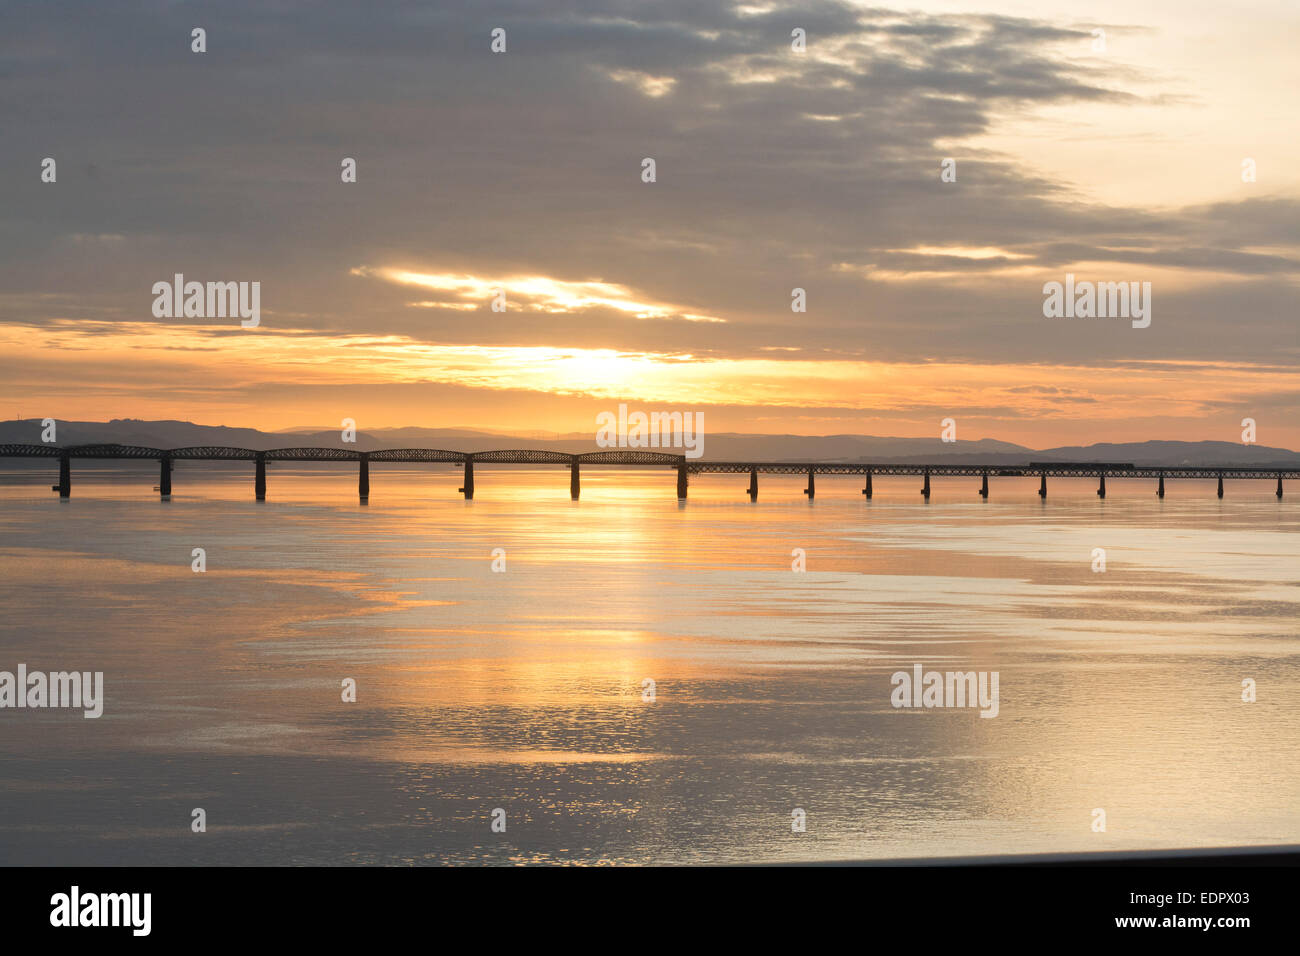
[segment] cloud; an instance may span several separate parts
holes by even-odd
[[[637,319],[679,319],[691,322],[726,322],[722,318],[696,314],[671,304],[642,301],[627,286],[595,280],[571,281],[536,275],[517,275],[490,277],[462,274],[426,273],[394,268],[363,267],[352,269],[354,275],[379,278],[403,285],[413,285],[451,295],[462,301],[456,302],[419,302],[412,305],[463,310],[485,306],[499,295],[509,304],[513,300],[516,308],[549,313],[575,313],[596,308],[610,309]]]
[[[16,171],[0,180],[0,276],[11,325],[42,326],[73,317],[126,323],[148,319],[151,284],[180,271],[199,280],[261,280],[266,324],[324,334],[387,337],[446,348],[575,349],[723,361],[1033,364],[1075,363],[1109,371],[1132,359],[1228,360],[1265,365],[1295,359],[1294,298],[1300,239],[1297,199],[1279,192],[1243,191],[1239,202],[1190,197],[1184,206],[1103,203],[1090,199],[1087,182],[987,145],[989,133],[1047,116],[1069,133],[1073,117],[1139,113],[1158,127],[1166,104],[1195,88],[1187,79],[1090,53],[1091,27],[1047,16],[943,15],[822,0],[806,3],[587,0],[399,2],[384,6],[233,1],[199,7],[137,2],[104,7],[57,0],[25,7],[0,36],[0,102]],[[1155,317],[1146,331],[1043,321],[1041,283],[1086,268],[1096,280],[1155,280]],[[44,185],[20,157],[58,157],[59,183]],[[477,315],[493,285],[506,287],[511,311]],[[202,13],[210,52],[190,53],[189,31]],[[1144,141],[1116,132],[1113,155],[1126,160]],[[490,29],[508,30],[508,53],[488,51]],[[340,183],[341,158],[357,159],[358,182]],[[958,181],[940,182],[939,162],[956,157]],[[790,311],[791,288],[807,290],[808,312]],[[793,26],[807,30],[807,53],[789,49]],[[640,181],[643,157],[656,158],[657,182]],[[1142,24],[1106,25],[1111,37]]]

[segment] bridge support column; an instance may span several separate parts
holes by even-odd
[[[580,497],[580,478],[579,461],[576,455],[571,461],[571,475],[570,486],[571,500],[577,501]]]
[[[751,468],[748,492],[752,502],[757,500],[758,493],[758,474],[756,468]]]
[[[159,490],[161,500],[169,500],[172,492],[171,481],[171,477],[172,463],[170,457],[165,457],[160,460],[160,475]]]
[[[1163,472],[1159,476],[1159,480],[1157,496],[1162,499],[1165,495],[1165,485]]]
[[[1045,473],[1040,474],[1040,488],[1038,493],[1041,499],[1046,499],[1047,495],[1047,477]]]
[[[462,492],[466,500],[472,500],[474,496],[474,482],[473,461],[472,456],[465,458],[463,486],[458,488],[458,492]]]
[[[930,488],[930,474],[928,468],[924,472],[924,482],[921,491],[924,498],[928,501],[931,493]]]
[[[368,453],[363,452],[360,457],[359,464],[359,477],[358,488],[359,500],[364,503],[368,502],[370,486],[369,475],[369,460]]]
[[[70,457],[63,454],[60,458],[59,483],[55,487],[58,491],[61,498],[68,498],[70,495]]]
[[[1100,483],[1097,492],[1098,498],[1104,499],[1106,495],[1105,475],[1103,470],[1100,474]]]
[[[677,465],[677,497],[680,501],[686,499],[688,495],[688,473],[686,463],[683,461]]]
[[[1277,480],[1276,497],[1280,500],[1283,496],[1283,483],[1282,478],[1280,474]]]
[[[1224,497],[1224,491],[1223,478],[1221,474],[1218,476],[1217,491],[1217,497],[1221,499]]]
[[[868,470],[865,476],[865,485],[863,492],[867,499],[871,499],[873,494],[872,481],[872,472]]]
[[[988,478],[987,471],[982,476],[982,481],[980,493],[981,497],[987,500],[989,495]]]
[[[808,470],[808,482],[807,486],[804,490],[804,492],[810,500],[813,500],[815,496],[815,472],[814,468],[810,466]]]
[[[264,453],[257,453],[256,458],[255,481],[255,492],[256,500],[260,501],[264,501],[266,497],[266,459]]]

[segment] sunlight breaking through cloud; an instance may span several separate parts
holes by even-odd
[[[638,301],[628,286],[596,280],[569,281],[536,275],[514,275],[494,277],[444,273],[423,273],[393,268],[358,267],[350,271],[355,275],[378,278],[394,283],[417,286],[447,293],[462,301],[457,304],[439,305],[433,302],[411,303],[423,307],[461,308],[479,303],[486,306],[501,289],[511,304],[521,303],[526,310],[555,313],[575,313],[594,308],[610,308],[638,319],[675,319],[693,322],[724,323],[724,318],[691,312],[678,305]]]

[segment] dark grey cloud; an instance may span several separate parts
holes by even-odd
[[[9,3],[0,26],[0,110],[6,137],[0,193],[0,305],[10,322],[64,317],[150,320],[151,283],[172,276],[261,280],[267,325],[406,334],[445,343],[597,346],[735,356],[1110,362],[1124,359],[1191,357],[1272,360],[1295,355],[1294,288],[1300,233],[1294,200],[1262,198],[1176,210],[1121,208],[1083,201],[1073,184],[1028,171],[1016,157],[948,146],[993,130],[1004,115],[1070,104],[1151,102],[1178,94],[1082,56],[1091,34],[1082,26],[995,15],[938,16],[817,1],[748,16],[726,3],[601,1],[347,4],[239,1],[214,3]],[[572,314],[460,312],[408,307],[439,294],[351,274],[359,266],[497,275],[526,273],[627,284],[636,294],[730,320],[719,326],[631,318],[607,308]],[[1102,280],[1143,280],[1143,268],[1182,268],[1204,274],[1196,290],[1157,284],[1155,320],[1140,338],[1120,327],[1045,322],[1040,278],[997,274],[1016,263],[1064,271],[1082,260],[1110,263]],[[916,246],[998,247],[1021,258],[917,254]],[[672,79],[671,93],[653,99],[617,73]],[[344,186],[337,177],[342,156],[358,159],[360,182]],[[59,159],[58,185],[38,182],[41,157]],[[958,158],[959,183],[939,183],[939,160]],[[789,51],[792,28],[805,28],[813,56]],[[809,313],[789,312],[791,287],[808,289]],[[507,29],[509,53],[488,52],[490,29]],[[208,30],[208,53],[189,52],[191,27]],[[643,156],[657,159],[658,183],[638,181]],[[917,273],[905,284],[872,277],[876,270]]]

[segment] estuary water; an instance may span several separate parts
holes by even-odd
[[[706,863],[839,860],[1300,843],[1300,501],[1263,481],[1228,482],[1223,501],[1209,482],[1171,481],[1162,501],[1149,481],[1112,480],[1102,501],[1090,480],[1052,480],[1042,502],[1034,479],[992,479],[990,501],[980,501],[977,479],[936,479],[927,504],[915,478],[877,479],[869,502],[858,479],[819,478],[814,502],[801,495],[804,479],[761,476],[758,502],[747,500],[745,475],[692,477],[689,501],[677,502],[673,470],[586,469],[579,502],[572,502],[565,468],[476,468],[476,500],[462,501],[458,468],[372,466],[370,503],[357,503],[355,465],[271,465],[266,502],[253,501],[251,464],[178,463],[171,502],[158,501],[156,465],[95,470],[74,461],[71,500],[50,493],[53,471],[10,468],[0,480],[0,670],[103,672],[103,716],[87,720],[80,709],[0,708],[0,864]],[[973,707],[893,707],[894,673],[923,671],[998,673],[997,716]]]

